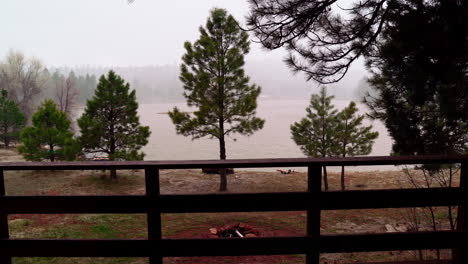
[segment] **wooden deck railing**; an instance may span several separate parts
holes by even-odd
[[[431,249],[457,249],[454,263],[460,264],[467,263],[468,244],[466,222],[463,218],[467,202],[466,181],[468,170],[468,156],[412,156],[410,157],[373,157],[314,159],[260,159],[217,161],[175,161],[91,162],[45,163],[26,162],[0,163],[0,263],[11,264],[11,257],[149,257],[152,264],[161,263],[163,257],[188,256],[219,256],[305,254],[307,263],[319,263],[320,253],[385,251],[402,250]],[[161,195],[159,184],[159,169],[191,169],[204,167],[230,168],[303,167],[308,167],[308,192],[289,193],[210,194],[198,195]],[[161,213],[231,212],[293,211],[307,210],[307,235],[302,237],[281,237],[230,239],[170,239],[162,238],[161,227]],[[145,169],[146,195],[103,196],[5,196],[4,171],[33,170],[94,170],[97,169]],[[58,214],[60,213],[75,214],[94,213],[147,213],[148,239],[131,239],[103,240],[79,239],[75,240],[67,239],[9,239],[7,215],[12,214]],[[328,210],[422,207],[429,206],[459,206],[459,219],[458,230],[452,231],[405,233],[358,234],[320,234],[321,211]],[[321,166],[354,166],[420,164],[438,164],[461,164],[461,187],[445,188],[344,191],[321,192]]]

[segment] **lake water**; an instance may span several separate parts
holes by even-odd
[[[258,158],[284,158],[305,157],[291,138],[290,125],[304,117],[306,113],[305,108],[309,105],[309,100],[281,100],[263,99],[258,101],[257,116],[266,120],[264,128],[249,137],[236,135],[232,138],[227,139],[227,159]],[[148,145],[142,149],[146,154],[145,160],[184,160],[219,159],[218,140],[205,138],[195,140],[176,134],[175,128],[166,112],[176,106],[183,111],[191,111],[184,103],[159,103],[157,104],[141,104],[139,109],[141,124],[150,126],[152,133]],[[364,124],[372,124],[375,130],[379,132],[379,136],[374,145],[371,156],[390,155],[392,142],[384,125],[379,121],[366,120]],[[334,100],[335,105],[339,110],[348,105],[350,101]],[[380,169],[394,169],[394,166],[359,167],[359,170]],[[363,114],[367,111],[366,106],[359,104],[360,113]]]

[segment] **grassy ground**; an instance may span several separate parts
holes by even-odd
[[[107,214],[65,215],[9,215],[10,233],[11,238],[101,238],[106,239],[129,238],[146,238],[146,216],[139,214],[127,215]],[[110,181],[102,171],[38,171],[5,172],[7,195],[85,195],[108,194],[144,194],[144,179],[142,171],[119,171],[119,181]],[[284,236],[305,235],[306,212],[266,212],[262,213],[185,214],[163,214],[163,237],[179,238],[207,237],[210,227],[218,227],[239,222],[249,224],[259,230],[263,236]],[[388,226],[406,225],[405,209],[381,209],[371,210],[322,211],[321,233],[325,234],[330,233],[366,233],[387,232]],[[229,192],[255,192],[306,191],[306,173],[296,173],[284,175],[277,172],[237,171],[234,175],[229,176]],[[198,170],[162,170],[161,175],[161,194],[186,193],[215,193],[218,187],[218,176],[203,174]],[[347,172],[347,185],[349,189],[380,189],[401,187],[405,176],[399,171],[373,171],[369,172]],[[291,256],[272,256],[197,258],[165,258],[166,263],[303,263],[304,256],[295,255]],[[321,256],[321,263],[351,263],[357,261],[405,260],[414,258],[414,252],[376,252],[361,254],[325,254]],[[135,258],[15,258],[14,263],[40,264],[45,263],[148,263],[147,259]],[[14,161],[21,160],[20,156],[13,151],[1,150],[0,161]],[[336,173],[330,173],[330,184],[333,189],[338,189],[340,176]],[[444,209],[439,209],[437,216],[441,223],[445,218]]]

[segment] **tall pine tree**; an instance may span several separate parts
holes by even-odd
[[[25,116],[21,113],[19,108],[17,104],[12,100],[8,99],[8,95],[7,91],[2,89],[0,96],[0,140],[3,141],[5,149],[8,148],[10,143],[14,141],[18,140],[20,132],[25,125],[26,120]]]
[[[321,87],[320,94],[311,95],[310,106],[306,108],[307,116],[299,122],[296,122],[291,125],[291,130],[292,138],[296,144],[300,147],[304,154],[309,157],[329,157],[335,155],[335,151],[336,129],[338,120],[337,115],[337,111],[331,101],[335,97],[327,95],[325,87]],[[325,165],[323,168],[324,189],[328,191],[328,177]]]
[[[250,135],[263,127],[265,121],[255,116],[257,105],[256,101],[260,93],[260,87],[249,84],[249,80],[244,71],[244,55],[249,52],[249,45],[248,34],[240,29],[236,20],[223,9],[213,9],[204,29],[200,27],[200,37],[195,43],[185,42],[186,53],[183,57],[183,61],[180,78],[184,85],[185,91],[184,95],[189,106],[197,108],[193,116],[182,112],[175,108],[169,114],[176,127],[176,132],[186,136],[190,136],[194,139],[205,137],[215,138],[219,140],[220,160],[226,160],[226,154],[225,137],[235,133],[246,135]],[[220,169],[220,191],[227,190],[226,169]]]
[[[365,101],[371,109],[371,116],[382,121],[386,126],[393,141],[393,153],[399,155],[458,154],[468,153],[468,10],[468,1],[459,1],[462,5],[458,6],[454,1],[437,1],[433,4],[428,1],[424,7],[409,7],[391,22],[393,26],[386,29],[381,43],[378,47],[378,55],[367,60],[368,67],[373,70],[370,82],[374,94],[366,96]]]
[[[335,139],[335,151],[336,155],[341,157],[363,155],[368,155],[372,150],[372,146],[379,133],[371,131],[373,126],[364,126],[362,123],[365,117],[364,115],[357,115],[358,109],[355,102],[350,102],[350,104],[339,113],[337,117],[338,117],[337,127],[335,131],[336,134]],[[345,191],[345,177],[344,173],[345,171],[344,166],[341,167],[341,189]]]
[[[93,98],[87,101],[87,105],[83,114],[77,122],[81,131],[80,141],[83,147],[84,153],[95,153],[107,155],[110,161],[119,160],[142,160],[145,154],[140,151],[143,146],[147,144],[150,131],[148,126],[140,126],[139,117],[137,113],[138,107],[135,90],[130,91],[130,86],[119,76],[110,70],[107,77],[103,75],[100,79]],[[111,170],[110,179],[117,179],[117,174],[115,170]]]

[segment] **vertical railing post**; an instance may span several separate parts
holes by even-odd
[[[461,163],[460,178],[460,187],[464,193],[462,205],[458,206],[457,223],[456,231],[460,231],[465,233],[463,236],[463,240],[459,248],[454,251],[454,256],[453,256],[455,264],[464,264],[468,263],[468,241],[467,237],[466,232],[468,231],[467,222],[465,218],[466,214],[466,209],[468,205],[466,196],[467,197],[468,193],[467,192],[468,162]]]
[[[148,240],[161,240],[162,238],[161,212],[159,205],[160,204],[150,204],[151,208],[147,211],[147,216]],[[159,169],[155,168],[146,168],[145,171],[145,181],[146,195],[152,198],[152,201],[157,201],[160,194]],[[162,256],[153,257],[153,255],[150,259],[150,264],[162,264],[163,260]]]
[[[306,254],[306,264],[319,264],[320,255],[319,248],[320,233],[321,215],[320,201],[314,199],[308,209],[307,214],[307,236],[313,238],[313,244],[312,242],[313,249]],[[322,180],[321,174],[322,166],[308,166],[308,191],[311,195],[311,197],[318,198],[320,194],[321,190],[321,186]]]
[[[9,237],[8,219],[8,215],[5,213],[0,211],[0,239],[8,239]],[[0,170],[0,197],[5,196],[6,192],[5,191],[5,187],[4,174],[3,170]],[[0,257],[0,263],[3,264],[11,264],[11,257]]]

